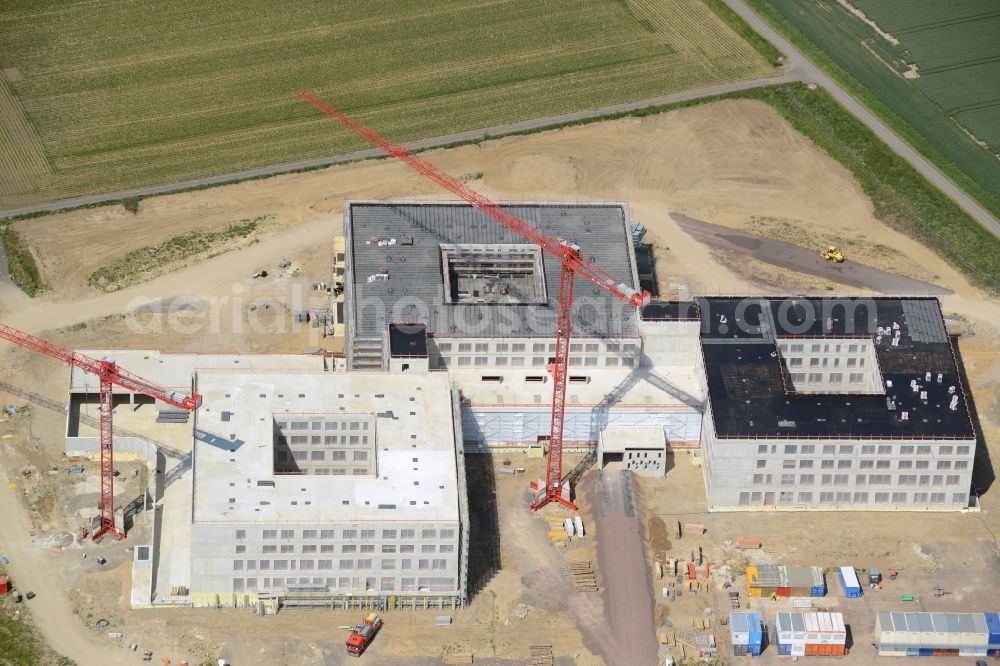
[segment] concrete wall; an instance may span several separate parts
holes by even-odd
[[[823,510],[864,509],[873,510],[962,510],[968,506],[975,447],[975,441],[920,440],[716,439],[710,417],[705,423],[703,441],[704,471],[710,510],[816,509]]]
[[[605,410],[598,407],[579,409],[567,407],[564,425],[564,437],[566,441],[596,445],[601,430],[607,426],[659,426],[665,429],[668,442],[689,445],[699,442],[702,417],[698,412],[681,408],[671,411],[636,408],[613,408]],[[465,441],[484,446],[501,446],[507,444],[537,444],[540,438],[548,438],[551,430],[551,389],[547,384],[542,392],[543,398],[537,409],[511,408],[465,404],[462,408],[462,429]]]
[[[870,339],[788,338],[777,340],[778,348],[785,365],[787,376],[796,392],[807,393],[885,393],[875,353],[875,346]]]
[[[465,594],[460,590],[462,530],[459,522],[409,524],[404,522],[371,522],[306,524],[197,524],[193,525],[191,588],[192,598],[218,594],[222,599],[265,592],[282,593],[300,586],[340,594]]]
[[[458,369],[480,368],[501,371],[506,368],[536,368],[540,374],[545,374],[549,359],[555,355],[555,338],[481,337],[460,337],[450,338],[437,334],[428,340],[429,364],[431,369],[453,368]],[[616,339],[587,337],[582,333],[574,336],[570,349],[570,369],[578,368],[635,367],[640,363],[643,341],[639,338]]]

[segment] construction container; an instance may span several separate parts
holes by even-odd
[[[763,648],[763,627],[760,614],[756,612],[738,612],[730,614],[730,637],[733,648],[734,656],[760,656]]]
[[[570,518],[566,518],[563,523],[565,532],[568,537],[573,537],[575,533],[574,521]]]
[[[770,596],[772,594],[785,597],[821,597],[826,595],[826,588],[825,579],[822,568],[816,567],[791,567],[771,565],[748,566],[746,573],[746,582],[749,596],[754,597]]]
[[[0,576],[0,595],[6,595],[9,591],[9,584],[7,578],[4,576]]]
[[[881,656],[986,656],[993,649],[1000,650],[1000,642],[996,648],[991,647],[991,636],[1000,639],[1000,619],[987,619],[986,613],[897,612],[881,611],[876,616],[875,639]]]
[[[800,566],[792,567],[783,567],[786,576],[785,580],[790,592],[788,596],[805,597],[823,597],[826,593],[825,575],[822,568],[813,566],[809,567]]]
[[[1000,614],[996,613],[985,613],[984,618],[987,625],[988,635],[988,647],[1000,650]]]
[[[871,586],[877,586],[882,580],[882,575],[879,569],[873,567],[869,569],[868,576],[868,584]]]
[[[858,578],[854,568],[849,566],[840,567],[838,576],[842,587],[847,598],[858,598],[862,596],[862,589]]]
[[[846,626],[841,613],[806,613],[794,612],[777,612],[775,620],[775,639],[779,655],[792,656],[843,656],[846,652]]]
[[[582,519],[579,515],[574,518],[574,523],[576,534],[577,536],[582,537],[584,536],[584,528]]]

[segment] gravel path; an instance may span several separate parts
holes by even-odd
[[[926,282],[873,268],[847,259],[840,264],[824,260],[819,256],[819,248],[810,249],[787,243],[748,234],[725,226],[708,223],[677,213],[670,213],[670,217],[692,238],[716,248],[734,251],[782,268],[818,277],[841,284],[893,295],[926,295],[939,296],[953,294],[951,290]]]
[[[597,493],[598,501],[592,502],[597,543],[597,554],[605,616],[621,648],[613,654],[605,655],[610,666],[637,666],[658,663],[658,650],[654,622],[654,606],[650,567],[645,560],[641,520],[636,515],[633,496],[634,488],[631,472],[608,470],[590,475],[589,479],[594,485],[586,493]]]

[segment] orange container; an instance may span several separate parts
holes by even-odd
[[[843,656],[845,653],[845,645],[821,644],[807,644],[805,647],[805,656]]]

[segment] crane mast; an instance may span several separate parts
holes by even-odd
[[[195,394],[189,395],[166,389],[122,369],[112,360],[92,358],[6,325],[0,324],[0,338],[32,351],[39,352],[96,376],[99,380],[100,448],[101,475],[100,526],[93,536],[95,541],[108,532],[124,539],[125,534],[115,526],[114,517],[113,405],[113,390],[116,385],[134,393],[139,393],[179,408],[194,411],[201,405],[201,395]]]
[[[528,222],[504,209],[499,205],[403,147],[384,138],[357,120],[331,106],[308,91],[301,91],[299,97],[383,151],[388,155],[398,159],[460,198],[469,203],[559,260],[561,264],[559,303],[557,307],[556,354],[550,369],[553,379],[552,415],[544,492],[531,507],[535,511],[553,500],[575,510],[575,505],[562,495],[562,457],[568,363],[573,315],[573,292],[576,275],[580,275],[638,308],[650,303],[650,293],[639,291],[595,266],[582,260],[579,247],[564,240],[550,236]]]

